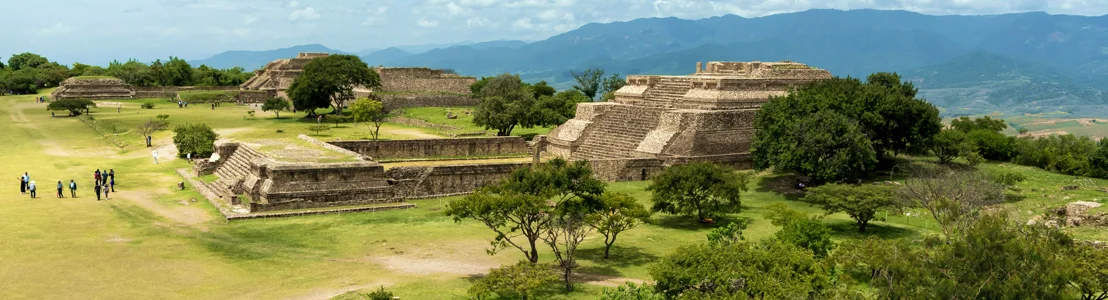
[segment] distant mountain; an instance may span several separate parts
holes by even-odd
[[[319,44],[309,44],[271,50],[259,51],[230,51],[224,52],[203,60],[193,60],[188,62],[193,66],[206,65],[210,67],[222,69],[239,66],[249,71],[257,69],[272,61],[279,59],[296,57],[300,52],[323,52],[335,54],[346,54],[346,52],[332,49]]]
[[[506,48],[511,49],[520,48],[528,43],[523,41],[517,40],[499,40],[497,41],[493,41],[483,42],[477,43],[465,44],[464,45],[472,48],[481,50],[485,49],[498,48]]]
[[[360,57],[365,63],[371,66],[383,65],[388,66],[392,66],[391,62],[407,57],[412,55],[412,54],[403,50],[393,47],[377,51],[371,53]]]

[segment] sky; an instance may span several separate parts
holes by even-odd
[[[81,62],[86,64],[103,65],[114,58],[122,61],[132,58],[145,61],[176,56],[189,60],[200,59],[228,50],[266,50],[306,44],[322,44],[333,49],[352,52],[403,45],[441,44],[468,41],[514,40],[536,41],[574,29],[588,23],[604,23],[648,17],[673,17],[696,19],[729,14],[752,17],[817,8],[848,9],[900,9],[935,15],[957,14],[966,15],[1043,11],[1054,14],[1108,15],[1108,0],[720,0],[716,1],[696,0],[110,0],[0,0],[5,15],[0,20],[0,60],[6,61],[14,53],[34,52],[61,63]]]

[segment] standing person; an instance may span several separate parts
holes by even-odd
[[[101,172],[98,168],[94,173],[94,181],[96,185],[100,185],[101,181]]]
[[[120,113],[121,109],[121,105],[117,106],[117,113]]]
[[[63,185],[61,181],[59,181],[61,180],[57,181],[57,198],[64,198],[63,195],[62,190],[63,192]]]
[[[191,163],[192,161],[191,156],[191,152],[186,154],[187,160],[187,161]]]
[[[109,179],[109,185],[112,192],[116,192],[114,190],[115,180],[114,182],[114,177],[113,177]]]
[[[109,195],[109,187],[106,183],[103,187],[104,196],[104,200],[110,200]]]
[[[21,194],[26,194],[29,182],[29,176],[27,172],[25,172],[25,173],[21,178]]]
[[[29,183],[29,188],[30,194],[32,199],[36,198],[36,184],[34,180],[31,180]]]
[[[101,190],[101,186],[99,185],[94,185],[94,191],[96,195],[97,199],[97,201],[99,201],[101,200],[101,196],[100,194]]]
[[[152,153],[155,164],[158,164],[158,154],[156,150],[153,150]]]
[[[211,109],[214,110],[215,110],[216,105],[214,101],[211,105]]]
[[[109,175],[108,175],[113,185],[114,185],[114,178],[115,176],[114,169],[110,169],[109,171]],[[113,190],[114,192],[114,189]]]
[[[71,193],[71,197],[73,198],[77,198],[75,192],[77,188],[77,186],[74,180],[71,179],[69,186]]]
[[[151,147],[152,137],[148,135],[147,137],[146,135],[146,141],[147,147]]]

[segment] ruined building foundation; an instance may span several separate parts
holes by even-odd
[[[750,145],[753,134],[752,122],[757,111],[770,97],[787,95],[789,90],[812,81],[832,78],[828,71],[793,62],[710,62],[705,65],[698,63],[695,74],[685,76],[668,76],[634,75],[628,77],[626,85],[615,93],[615,99],[608,102],[578,104],[575,118],[558,127],[547,136],[545,150],[546,154],[574,159],[595,160],[609,160],[630,159],[640,161],[655,161],[659,164],[670,165],[693,161],[709,161],[726,164],[739,168],[751,167]],[[648,171],[643,169],[644,178]]]

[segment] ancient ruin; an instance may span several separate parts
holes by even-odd
[[[125,83],[123,80],[111,77],[72,77],[61,82],[56,90],[51,93],[51,98],[60,100],[67,99],[86,99],[93,100],[116,99],[130,99],[134,97],[135,93],[131,86]]]
[[[695,74],[684,76],[635,75],[627,77],[627,84],[615,93],[615,99],[608,102],[578,104],[576,118],[568,121],[551,132],[546,138],[545,153],[549,155],[588,160],[620,160],[648,165],[670,165],[691,161],[710,161],[727,164],[740,168],[750,168],[750,143],[753,132],[752,123],[755,113],[770,97],[787,95],[789,90],[812,81],[832,78],[828,71],[793,62],[710,62],[705,65],[698,62]],[[649,178],[648,170],[643,168],[641,178]]]

